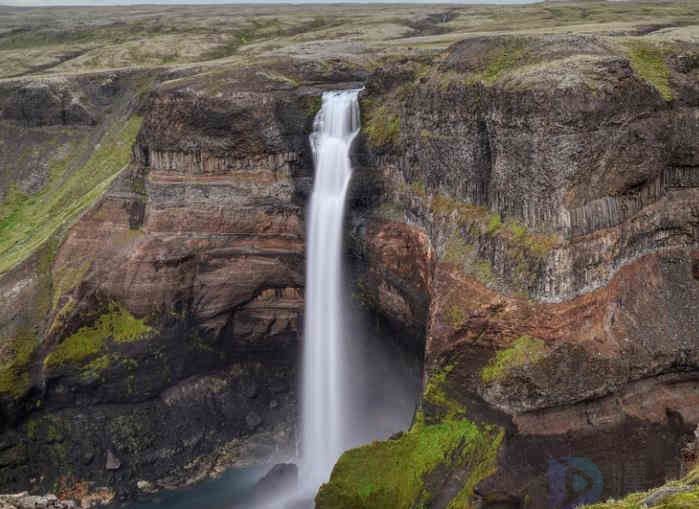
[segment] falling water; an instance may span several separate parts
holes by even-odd
[[[342,323],[343,312],[341,304],[343,283],[342,264],[342,238],[345,199],[352,171],[349,155],[352,142],[359,129],[358,90],[324,92],[320,111],[316,117],[311,142],[315,165],[315,177],[308,223],[308,248],[306,274],[306,297],[302,397],[302,448],[301,477],[302,489],[307,492],[315,491],[328,477],[331,470],[347,443],[343,414],[343,402],[347,392],[344,386]]]

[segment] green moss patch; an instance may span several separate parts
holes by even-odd
[[[481,429],[472,439],[461,454],[462,466],[468,473],[462,488],[454,499],[450,501],[446,509],[476,509],[473,500],[474,490],[478,483],[495,473],[497,469],[497,455],[504,438],[504,431],[491,427],[486,427],[485,431]]]
[[[110,355],[102,355],[97,357],[81,368],[80,377],[83,382],[89,382],[98,380],[101,374],[111,366],[113,360]]]
[[[31,255],[63,226],[69,224],[77,218],[79,214],[92,204],[102,195],[118,172],[127,165],[131,157],[131,149],[142,122],[142,118],[134,116],[124,123],[114,127],[105,134],[87,161],[72,173],[67,170],[74,162],[75,154],[53,164],[51,168],[49,182],[39,194],[25,195],[13,188],[0,207],[0,275]]]
[[[29,439],[36,441],[37,440],[48,443],[64,442],[65,437],[64,423],[60,417],[52,415],[44,415],[46,416],[34,417],[29,419],[26,424],[26,433]]]
[[[397,142],[400,132],[400,117],[395,113],[390,111],[386,106],[383,105],[371,110],[367,115],[367,120],[364,126],[364,131],[370,145],[374,147],[383,147]]]
[[[38,340],[34,334],[27,331],[19,333],[16,337],[6,340],[0,340],[0,344],[3,350],[2,357],[4,360],[0,361],[0,396],[8,395],[14,398],[21,397],[28,389],[30,385],[30,381],[29,366],[31,358],[38,344]]]
[[[669,82],[670,74],[670,70],[665,60],[666,55],[666,51],[659,47],[651,43],[639,40],[628,44],[628,55],[632,68],[636,74],[654,86],[663,98],[668,101],[673,98],[673,93]]]
[[[489,428],[481,428],[469,421],[465,420],[450,420],[437,424],[427,425],[418,420],[411,430],[396,439],[374,443],[345,452],[334,468],[330,481],[321,487],[316,498],[316,506],[321,509],[406,509],[420,506],[429,502],[431,495],[425,485],[425,477],[439,466],[470,465],[473,474],[464,487],[464,494],[458,495],[466,501],[471,496],[473,488],[482,477],[492,471],[502,436],[500,432]]]
[[[52,309],[56,308],[59,301],[60,297],[69,292],[79,285],[82,281],[90,268],[90,261],[85,261],[76,267],[70,266],[63,267],[54,274],[53,281],[53,290]]]
[[[453,370],[453,366],[451,365],[431,374],[425,387],[423,393],[423,400],[431,405],[441,408],[444,412],[443,419],[450,420],[465,418],[465,408],[456,401],[448,397],[446,393],[445,386],[449,373]]]
[[[459,226],[477,234],[498,237],[507,243],[510,247],[522,252],[521,254],[539,258],[543,258],[548,255],[559,241],[557,235],[549,235],[531,231],[524,225],[513,219],[509,219],[504,222],[498,213],[493,212],[484,207],[465,203],[459,200],[443,194],[436,194],[431,197],[429,204],[430,211],[439,219],[454,222]],[[456,262],[471,253],[462,238],[459,244],[458,235],[450,237],[447,248],[447,256]],[[448,254],[450,249],[454,256]]]
[[[444,252],[442,258],[443,261],[458,265],[463,265],[466,261],[466,260],[474,255],[474,247],[466,242],[464,238],[457,234],[453,234],[448,239],[445,245]]]
[[[456,265],[462,272],[471,276],[485,284],[491,283],[495,278],[490,262],[486,259],[478,257],[474,246],[467,243],[465,239],[457,233],[453,233],[447,241],[442,258],[443,261]],[[448,310],[449,314],[455,316],[454,308],[459,304],[454,304]],[[452,325],[456,326],[456,322],[452,321]]]
[[[492,85],[503,75],[515,68],[526,63],[526,50],[525,41],[518,39],[512,39],[505,42],[503,46],[491,49],[487,54],[485,67],[468,78],[467,82],[471,83],[479,81],[487,85]]]
[[[534,286],[543,261],[561,241],[558,235],[538,232],[531,230],[517,220],[510,218],[504,221],[499,214],[484,207],[467,203],[443,193],[437,193],[426,196],[424,204],[434,221],[452,230],[440,253],[440,260],[454,265],[463,273],[487,285],[506,282],[517,294],[526,295]],[[495,238],[503,243],[507,257],[502,274],[496,272],[488,257],[476,250],[476,246],[483,245],[483,237]],[[421,197],[414,192],[411,197]]]
[[[92,325],[83,327],[60,343],[44,360],[44,364],[48,367],[54,367],[66,364],[76,364],[96,355],[102,351],[107,341],[111,340],[122,343],[141,340],[153,330],[142,321],[131,315],[121,304],[111,304],[108,311],[97,318]]]
[[[401,222],[405,222],[405,209],[401,204],[393,201],[386,201],[381,203],[379,207],[374,210],[374,215],[388,221]]]
[[[464,323],[467,317],[465,312],[462,306],[458,303],[453,303],[447,307],[445,314],[449,324],[456,329],[460,328]]]
[[[488,383],[504,378],[513,368],[535,363],[545,357],[547,350],[545,343],[541,339],[529,337],[531,336],[521,336],[508,348],[498,351],[495,356],[481,371],[481,378],[483,382]]]
[[[320,110],[322,106],[322,96],[306,96],[306,112],[308,116],[314,118]]]
[[[425,402],[445,410],[438,419],[427,422],[422,412],[418,412],[414,423],[410,430],[394,439],[373,443],[345,452],[336,464],[329,482],[322,486],[316,498],[316,506],[320,509],[400,509],[428,507],[432,499],[431,480],[444,478],[442,470],[464,472],[462,487],[448,507],[452,509],[470,508],[474,488],[483,479],[494,473],[497,463],[497,455],[504,436],[503,431],[497,427],[479,425],[466,419],[464,406],[449,397],[446,391],[446,383],[453,366],[448,366],[431,374],[423,395]]]

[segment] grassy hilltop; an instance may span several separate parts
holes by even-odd
[[[129,67],[178,66],[206,62],[216,65],[227,61],[290,56],[312,59],[336,58],[380,61],[381,57],[393,54],[419,54],[437,51],[469,35],[488,33],[592,33],[635,36],[652,32],[656,39],[699,39],[699,29],[695,26],[699,17],[699,3],[695,1],[675,2],[596,2],[542,3],[526,5],[334,5],[272,6],[229,5],[223,6],[143,6],[87,8],[18,8],[0,7],[0,78],[30,75],[70,73]]]

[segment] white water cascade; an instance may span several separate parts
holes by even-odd
[[[343,282],[342,251],[343,224],[346,195],[352,172],[349,154],[352,143],[359,130],[358,90],[324,92],[321,109],[315,119],[314,130],[310,140],[314,156],[315,176],[308,220],[307,243],[306,292],[302,390],[302,451],[300,475],[301,490],[311,494],[328,478],[334,464],[348,444],[347,433],[343,416],[343,402],[347,393],[343,368],[345,357],[343,350],[342,296]]]

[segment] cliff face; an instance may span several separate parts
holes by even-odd
[[[434,59],[393,59],[369,72],[338,62],[259,62],[254,66],[89,76],[3,83],[0,101],[2,143],[34,146],[3,181],[0,232],[19,231],[7,248],[0,243],[0,381],[1,398],[0,475],[1,490],[44,489],[57,481],[68,491],[88,481],[131,491],[143,479],[153,488],[182,485],[230,466],[267,461],[293,449],[295,439],[297,350],[303,310],[304,208],[313,173],[307,138],[322,90],[367,82],[362,97],[363,132],[358,141],[349,218],[348,251],[359,301],[412,352],[424,356],[424,394],[413,430],[401,438],[351,453],[339,466],[318,507],[379,507],[368,499],[343,492],[356,489],[352,460],[383,461],[392,450],[415,460],[396,471],[393,486],[419,466],[415,497],[435,508],[481,500],[485,507],[549,507],[551,462],[577,456],[594,464],[604,478],[604,496],[656,485],[680,472],[686,443],[699,422],[699,207],[699,96],[695,45],[679,43],[660,49],[644,39],[622,43],[602,36],[472,37]],[[420,456],[420,432],[436,439],[441,447]],[[30,198],[44,189],[62,198],[50,207]],[[97,191],[83,200],[83,185]],[[25,236],[15,225],[31,225]]]
[[[401,322],[408,331],[425,327],[426,391],[423,404],[426,422],[442,422],[456,408],[475,423],[495,423],[507,433],[498,457],[497,471],[474,489],[486,507],[548,506],[551,502],[551,464],[574,455],[591,464],[604,481],[603,497],[657,485],[683,471],[683,450],[699,421],[697,410],[699,387],[699,281],[696,276],[699,217],[699,123],[695,67],[678,65],[697,48],[678,47],[662,56],[667,81],[656,83],[643,76],[634,44],[621,46],[594,37],[472,38],[454,46],[438,65],[404,62],[370,76],[363,102],[366,143],[358,158],[383,191],[377,199],[360,180],[355,192],[367,202],[354,216],[358,251],[366,261],[363,299],[390,320]],[[453,481],[469,468],[458,464],[429,486],[434,505]],[[320,496],[321,507],[336,507],[338,500]],[[440,385],[439,394],[429,390],[432,381]],[[343,470],[338,467],[336,482],[342,483]]]
[[[122,111],[114,126],[139,123],[128,146],[127,168],[115,168],[107,190],[63,235],[57,230],[47,243],[1,277],[3,346],[2,369],[2,457],[0,479],[3,490],[46,487],[59,480],[66,490],[84,481],[134,488],[137,479],[150,481],[150,489],[184,484],[231,466],[263,462],[288,453],[294,446],[297,343],[303,304],[303,209],[312,169],[307,139],[321,89],[292,87],[280,73],[266,75],[258,68],[193,79],[165,74],[151,78],[165,83]],[[21,97],[35,97],[34,84],[12,84],[3,114],[7,131],[32,123],[38,137],[47,122],[64,126],[65,116],[32,99],[37,114],[22,106]],[[104,115],[89,122],[105,131],[110,118]],[[80,82],[60,85],[85,92]]]

